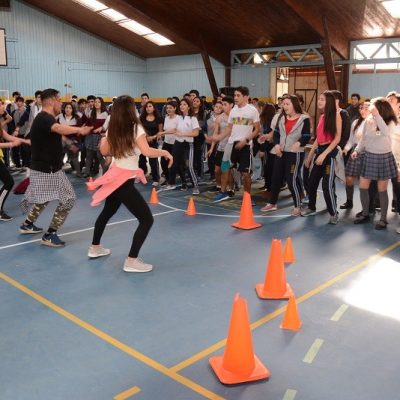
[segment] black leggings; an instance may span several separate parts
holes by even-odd
[[[14,181],[5,164],[0,159],[0,179],[3,183],[3,185],[0,190],[0,211],[3,211],[3,207],[6,200],[14,184]]]
[[[137,218],[139,225],[134,234],[129,254],[129,257],[137,258],[140,250],[150,230],[153,223],[153,216],[146,202],[138,191],[134,185],[134,180],[130,179],[115,191],[106,199],[104,207],[102,211],[96,220],[92,244],[95,245],[99,245],[102,235],[107,224],[110,219],[117,211],[122,203],[124,204],[129,211]]]

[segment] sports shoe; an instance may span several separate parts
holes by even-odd
[[[354,221],[354,224],[361,224],[366,223],[370,221],[370,218],[368,214],[368,216],[364,216],[362,213],[359,217],[358,215]]]
[[[176,189],[176,185],[168,185],[166,186],[165,186],[163,190],[165,191],[174,190]]]
[[[302,204],[308,204],[309,202],[309,198],[310,197],[306,196],[302,199]]]
[[[93,246],[93,245],[89,247],[88,253],[88,257],[91,258],[96,258],[109,255],[111,252],[111,250],[103,247],[101,246]]]
[[[264,207],[260,209],[261,212],[265,212],[276,211],[278,209],[276,204],[267,203]]]
[[[65,242],[61,240],[55,232],[51,232],[53,233],[45,233],[42,238],[41,243],[41,244],[52,247],[60,247],[65,246]]]
[[[3,211],[0,211],[0,220],[3,221],[9,221],[13,219],[13,218],[8,215]]]
[[[35,234],[43,232],[43,229],[36,226],[32,223],[33,224],[27,224],[23,223],[20,227],[19,232],[22,234]]]
[[[192,192],[193,195],[199,195],[200,193],[199,188],[197,187],[195,187]]]
[[[166,184],[167,181],[165,177],[161,176],[163,177],[160,177],[159,184],[162,185]]]
[[[334,214],[336,215],[330,216],[328,224],[335,225],[338,223],[339,218],[339,214],[338,213]]]
[[[234,197],[235,193],[233,190],[228,190],[227,193],[230,198]]]
[[[182,184],[179,189],[181,190],[179,191],[187,191],[188,189],[188,188],[187,184]]]
[[[133,260],[127,258],[124,263],[123,271],[128,272],[136,272],[140,273],[149,272],[153,269],[153,266],[149,264],[144,263],[140,258],[137,258]]]
[[[388,223],[385,221],[381,220],[376,223],[375,228],[377,230],[383,230],[387,228]]]
[[[159,182],[155,181],[152,183],[153,188],[154,187],[158,187],[159,186]]]
[[[213,202],[216,203],[229,199],[229,197],[228,193],[226,193],[220,192],[222,193],[218,193],[214,198]]]
[[[316,215],[316,210],[313,210],[309,208],[307,208],[301,212],[301,216],[305,217],[310,216]]]
[[[280,191],[284,191],[288,189],[288,185],[286,184],[284,184],[280,189]]]

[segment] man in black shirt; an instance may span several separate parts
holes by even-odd
[[[62,135],[78,134],[83,135],[89,134],[93,127],[75,127],[57,124],[55,117],[61,112],[61,101],[58,90],[53,89],[46,89],[41,93],[42,105],[42,110],[36,117],[33,122],[30,133],[31,139],[31,163],[30,182],[21,206],[25,212],[29,212],[25,221],[20,227],[20,234],[32,234],[41,233],[43,229],[36,227],[34,224],[49,202],[55,200],[59,202],[47,232],[43,235],[41,243],[45,245],[58,247],[66,244],[57,236],[57,231],[64,222],[75,202],[76,196],[71,184],[62,170],[63,160]]]
[[[359,109],[360,105],[360,95],[357,93],[353,93],[351,96],[351,103],[346,109],[349,115],[350,119],[350,124],[355,120],[360,118],[361,117]]]

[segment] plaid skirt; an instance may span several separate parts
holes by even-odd
[[[397,168],[395,160],[392,152],[381,154],[366,152],[361,166],[360,176],[368,179],[375,180],[389,180],[397,176]]]
[[[347,176],[358,177],[360,176],[361,168],[365,155],[365,153],[360,153],[357,158],[353,160],[350,156],[348,160],[345,167],[345,175]]]
[[[99,150],[99,143],[101,139],[101,135],[97,134],[90,134],[85,137],[85,147],[90,150],[96,151]]]
[[[62,209],[68,210],[72,208],[76,200],[76,196],[73,188],[69,180],[63,171],[61,170],[54,173],[46,173],[34,170],[30,170],[30,182],[21,205],[22,210],[26,213],[28,212],[33,204],[43,204],[51,201],[58,200]]]

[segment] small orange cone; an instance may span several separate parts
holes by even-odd
[[[196,210],[193,198],[191,196],[190,199],[188,203],[188,207],[186,213],[189,216],[195,216],[196,214]]]
[[[260,283],[256,285],[256,291],[258,296],[263,299],[280,299],[289,298],[292,293],[292,289],[286,281],[282,250],[281,241],[274,238],[272,241],[269,260],[266,272],[264,283]]]
[[[294,263],[295,261],[295,257],[293,248],[292,243],[291,237],[288,237],[286,241],[284,251],[283,253],[284,263]]]
[[[151,194],[149,202],[149,204],[159,204],[159,201],[157,193],[155,188],[153,188]]]
[[[225,384],[234,384],[258,380],[267,378],[271,375],[269,371],[260,361],[253,351],[252,339],[248,314],[247,301],[238,294],[236,294],[234,300],[228,334],[224,355],[211,357],[209,360],[210,365],[220,381]]]
[[[256,223],[254,220],[250,194],[244,190],[240,216],[239,221],[230,226],[240,229],[249,230],[258,228],[262,226],[262,224]]]
[[[302,323],[299,317],[297,306],[297,303],[294,294],[289,297],[289,299],[286,310],[285,315],[280,326],[282,328],[280,329],[285,329],[294,331],[298,331],[301,327]]]

